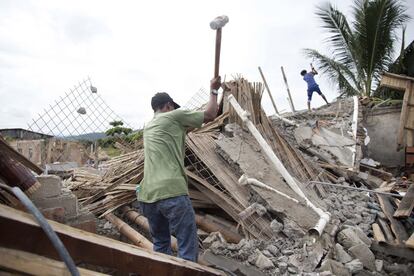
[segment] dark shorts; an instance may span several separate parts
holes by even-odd
[[[322,93],[318,85],[313,87],[308,88],[307,93],[308,97],[308,101],[309,103],[312,99],[312,96],[313,92],[317,92],[320,95],[322,95]]]

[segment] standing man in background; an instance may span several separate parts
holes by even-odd
[[[307,84],[308,88],[307,89],[307,95],[308,97],[307,102],[308,110],[311,111],[310,102],[311,104],[312,96],[313,92],[316,92],[325,100],[326,104],[329,104],[326,98],[319,88],[319,86],[314,79],[314,76],[318,74],[318,73],[315,69],[311,63],[311,72],[308,73],[306,70],[302,70],[300,74],[304,77],[303,78]]]
[[[171,234],[177,238],[178,248],[178,257],[195,262],[197,262],[198,254],[198,237],[194,211],[188,193],[188,185],[184,167],[185,147],[185,136],[188,128],[199,128],[202,124],[214,120],[218,114],[217,91],[221,85],[221,80],[219,76],[210,82],[211,93],[210,98],[205,111],[188,111],[177,108],[181,107],[165,92],[155,94],[150,102],[155,116],[146,126],[143,133],[144,145],[144,177],[139,187],[138,198],[143,215],[148,219],[151,235],[153,239],[154,251],[172,255]]]

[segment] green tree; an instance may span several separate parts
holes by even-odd
[[[329,79],[337,84],[340,95],[356,95],[371,96],[378,83],[381,72],[387,70],[392,61],[396,40],[397,42],[397,30],[401,27],[411,18],[405,13],[406,9],[401,0],[355,0],[352,9],[352,23],[350,24],[344,14],[329,3],[326,5],[318,8],[316,14],[321,19],[323,28],[329,33],[328,41],[331,51],[330,55],[323,54],[313,49],[303,49],[306,56],[315,60],[318,65],[321,72],[327,75]]]
[[[122,136],[130,134],[132,131],[132,129],[131,128],[123,127],[123,122],[121,121],[115,121],[108,123],[113,127],[109,129],[104,133],[108,136]]]

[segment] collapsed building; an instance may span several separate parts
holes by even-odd
[[[414,205],[414,178],[411,155],[413,147],[412,128],[414,92],[411,85],[414,79],[389,75],[383,84],[400,89],[404,84],[406,100],[394,125],[398,134],[385,146],[391,156],[398,145],[403,148],[403,163],[389,163],[384,167],[374,151],[371,143],[378,143],[378,134],[366,126],[370,111],[381,108],[370,106],[366,99],[350,98],[340,99],[311,113],[298,111],[269,118],[262,108],[261,103],[264,88],[261,83],[251,83],[241,77],[226,83],[220,105],[220,114],[214,121],[188,133],[186,141],[186,172],[189,184],[189,194],[195,210],[202,253],[199,264],[153,252],[147,219],[142,216],[136,202],[136,188],[143,176],[144,155],[141,142],[124,148],[125,153],[90,167],[85,160],[62,178],[54,175],[41,175],[45,171],[0,139],[2,181],[11,186],[19,186],[31,199],[49,221],[49,225],[61,240],[81,273],[98,274],[135,273],[139,275],[292,275],[409,275],[413,273],[414,243],[412,212]],[[39,270],[54,266],[56,274],[62,274],[65,268],[58,253],[42,231],[41,224],[32,218],[10,190],[2,187],[0,211],[1,230],[0,245],[4,258],[0,265],[1,270],[31,273],[34,267]],[[23,266],[24,259],[36,260],[35,264]],[[173,236],[172,248],[176,250],[177,244]]]

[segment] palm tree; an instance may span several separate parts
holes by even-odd
[[[304,49],[304,52],[307,57],[312,58],[317,62],[321,72],[327,74],[330,79],[337,83],[340,95],[359,95],[370,96],[378,83],[381,71],[387,70],[392,61],[395,43],[397,39],[397,35],[396,31],[404,25],[410,18],[405,12],[406,9],[401,0],[355,0],[352,9],[353,22],[350,24],[344,14],[338,10],[330,3],[324,6],[318,8],[316,13],[323,23],[322,27],[328,31],[329,35],[327,40],[332,51],[329,56],[322,54],[316,50],[312,49]]]

